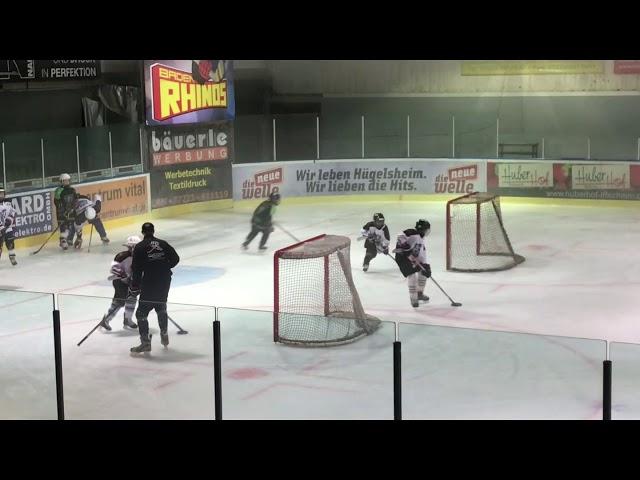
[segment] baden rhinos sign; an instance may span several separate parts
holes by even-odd
[[[324,161],[315,163],[311,162],[286,162],[243,165],[233,165],[233,184],[234,200],[258,199],[268,197],[271,192],[278,192],[286,196],[314,196],[384,194],[462,194],[486,190],[486,170],[484,162],[471,160],[459,162],[455,161],[405,160],[375,160],[336,162]]]

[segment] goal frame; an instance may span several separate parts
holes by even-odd
[[[324,317],[348,318],[354,321],[361,329],[359,333],[339,339],[308,341],[280,337],[280,314],[297,314],[297,312],[283,312],[280,297],[280,285],[281,281],[280,260],[286,260],[295,261],[295,258],[282,257],[284,253],[308,243],[320,240],[333,235],[321,234],[287,246],[274,252],[273,260],[274,276],[273,338],[275,342],[291,345],[304,346],[328,346],[339,345],[352,342],[375,331],[379,325],[380,320],[365,313],[358,293],[354,283],[350,264],[340,251],[342,247],[338,247],[331,251],[308,258],[323,258],[322,265],[323,289],[322,296],[322,313]],[[330,264],[330,258],[332,254],[337,254],[341,269],[346,278],[349,289],[353,311],[350,313],[342,311],[331,311],[330,279],[331,275]],[[300,315],[313,317],[313,314],[298,313]],[[344,237],[346,241],[350,244],[348,237]]]
[[[496,207],[495,199],[499,200],[500,195],[487,192],[480,192],[476,191],[455,198],[448,201],[446,207],[446,268],[448,271],[471,272],[480,272],[503,271],[515,267],[526,259],[520,255],[515,253],[508,235],[505,229],[501,213]],[[514,262],[504,266],[492,268],[480,268],[476,269],[452,267],[452,252],[451,205],[461,200],[474,196],[480,197],[474,202],[465,202],[470,206],[475,204],[475,252],[477,256],[494,256],[511,257]],[[493,253],[482,253],[480,248],[482,243],[481,222],[482,222],[481,211],[481,205],[490,201],[494,213],[498,221],[500,229],[509,252],[503,253],[499,252]]]

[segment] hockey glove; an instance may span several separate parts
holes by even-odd
[[[421,274],[428,278],[432,277],[431,276],[431,269],[429,264],[421,264],[422,269],[421,270]]]

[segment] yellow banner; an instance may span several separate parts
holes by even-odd
[[[469,76],[492,75],[531,75],[554,74],[600,74],[604,73],[604,62],[596,60],[588,60],[584,61],[576,60],[538,60],[534,61],[526,60],[520,60],[518,61],[462,61],[462,76]]]

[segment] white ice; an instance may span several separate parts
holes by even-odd
[[[274,344],[272,336],[273,251],[294,242],[290,236],[278,228],[271,236],[267,253],[257,252],[258,237],[246,253],[239,247],[247,233],[252,207],[241,204],[230,210],[196,213],[179,218],[154,220],[157,236],[169,241],[180,254],[169,299],[169,316],[190,333],[178,336],[171,324],[169,349],[161,348],[155,314],[149,316],[154,345],[151,354],[134,359],[128,349],[139,342],[136,332],[122,331],[122,312],[112,322],[113,332],[98,330],[80,347],[75,346],[106,312],[114,289],[106,279],[110,262],[127,236],[138,233],[138,225],[109,231],[112,244],[103,247],[94,232],[92,250],[87,252],[88,228],[83,250],[62,252],[54,238],[39,255],[28,254],[36,248],[18,250],[18,266],[12,267],[4,255],[0,261],[0,397],[0,418],[56,418],[51,315],[52,298],[18,291],[58,292],[62,327],[65,416],[72,419],[213,419],[213,371],[212,326],[216,308],[222,326],[223,418],[340,418],[393,418],[392,343],[397,332],[402,343],[403,418],[600,418],[602,405],[602,363],[608,353],[613,362],[613,418],[640,418],[640,345],[640,338],[639,309],[635,294],[640,282],[640,210],[630,207],[547,206],[502,202],[505,224],[515,251],[527,259],[515,269],[490,273],[457,273],[445,271],[445,202],[426,201],[287,204],[285,198],[274,219],[296,238],[303,239],[323,233],[350,236],[353,276],[366,312],[386,321],[378,332],[353,344],[331,348],[305,349]],[[431,282],[426,285],[431,301],[415,309],[410,306],[406,282],[391,259],[378,255],[366,273],[362,271],[363,245],[356,241],[360,228],[377,211],[384,212],[392,236],[424,217],[432,223],[427,249],[435,280],[463,307],[455,308]]]

